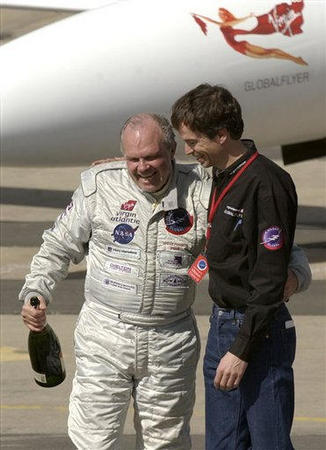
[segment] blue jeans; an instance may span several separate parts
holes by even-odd
[[[204,360],[204,371],[206,398],[206,450],[293,450],[290,435],[294,411],[294,386],[292,365],[295,355],[296,338],[294,325],[285,304],[279,310],[272,322],[267,336],[263,338],[260,346],[251,359],[238,389],[227,392],[215,389],[213,383],[219,361],[229,349],[236,336],[244,318],[244,314],[235,310],[227,310],[214,306],[210,321],[210,327]]]

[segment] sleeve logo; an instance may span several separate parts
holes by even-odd
[[[259,244],[263,244],[266,249],[271,250],[277,250],[283,247],[283,237],[282,230],[277,226],[273,226],[264,230],[262,234],[262,242]]]

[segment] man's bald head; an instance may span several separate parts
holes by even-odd
[[[139,113],[128,118],[123,125],[120,132],[121,145],[121,149],[124,154],[123,140],[125,132],[129,127],[129,131],[133,130],[135,133],[138,129],[138,132],[142,133],[146,130],[152,127],[158,127],[161,133],[161,140],[160,145],[164,146],[166,150],[170,151],[174,154],[176,147],[175,135],[172,127],[168,120],[164,117],[160,115],[153,113]]]
[[[174,156],[176,147],[173,130],[168,121],[164,117],[153,114],[149,114],[143,113],[130,117],[125,123],[121,131],[121,147],[126,159],[128,173],[141,190],[148,192],[158,192],[166,185],[172,173]]]

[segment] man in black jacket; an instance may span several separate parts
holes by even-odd
[[[250,140],[240,140],[243,130],[243,123],[240,104],[225,88],[203,84],[187,93],[173,105],[171,122],[185,142],[185,154],[192,154],[203,167],[213,167],[214,177],[210,205],[207,250],[200,263],[204,267],[206,257],[209,269],[209,292],[214,304],[204,363],[206,394],[206,450],[232,450],[289,450],[293,449],[290,436],[294,407],[294,389],[292,365],[295,352],[295,330],[293,321],[283,301],[283,291],[287,276],[287,267],[294,237],[297,203],[295,188],[290,176],[278,166],[257,152],[254,142]]]

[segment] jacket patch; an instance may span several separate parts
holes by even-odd
[[[171,210],[166,212],[164,218],[165,223],[167,231],[173,234],[180,235],[187,233],[192,227],[193,223],[193,218],[186,210],[182,208]]]
[[[182,288],[187,288],[189,284],[189,277],[186,275],[180,275],[170,274],[164,273],[166,274],[161,274],[160,279],[160,287]]]
[[[243,217],[244,209],[241,209],[235,208],[231,206],[227,205],[224,211],[224,215],[225,214],[229,215],[233,217],[237,217],[242,219]]]
[[[277,250],[283,247],[283,237],[282,230],[277,226],[273,226],[264,230],[262,234],[262,242],[259,244],[263,244],[266,249],[271,250]]]
[[[136,231],[139,227],[133,228],[127,224],[118,224],[113,231],[112,235],[114,239],[114,242],[117,242],[121,244],[126,244],[130,243],[133,239]]]
[[[187,245],[182,243],[170,241],[167,241],[163,240],[162,243],[163,248],[168,251],[181,251],[186,250],[187,246]]]
[[[109,278],[105,278],[104,280],[104,284],[108,289],[121,292],[127,292],[131,294],[136,295],[137,293],[137,286],[133,284],[123,283]]]
[[[110,217],[111,222],[116,222],[134,224],[139,225],[140,221],[135,213],[130,210],[120,210],[115,214],[117,215]]]
[[[106,271],[113,273],[127,274],[139,277],[139,271],[137,267],[132,266],[128,264],[123,264],[113,261],[108,261],[105,263],[105,267]]]
[[[110,245],[107,248],[108,253],[113,257],[126,259],[127,260],[139,260],[141,256],[141,250],[136,248],[122,248]]]
[[[161,267],[167,267],[176,269],[177,268],[188,267],[190,262],[190,255],[179,252],[180,253],[174,253],[166,251],[163,251],[159,252],[159,262]]]
[[[128,211],[132,211],[134,208],[137,202],[136,200],[130,200],[126,202],[121,205],[120,209],[123,210]]]

